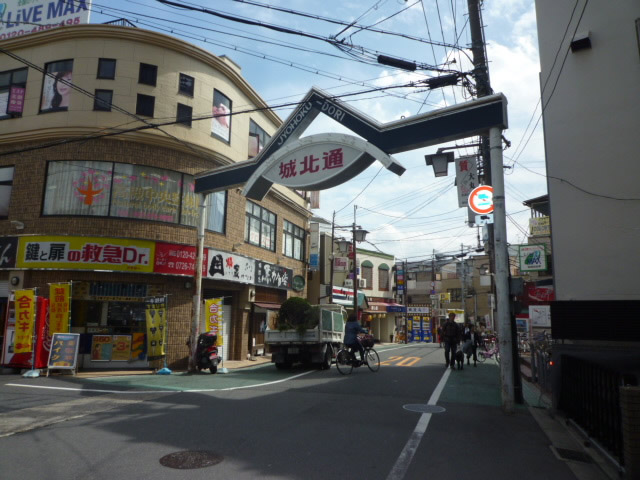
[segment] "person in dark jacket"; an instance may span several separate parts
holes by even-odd
[[[455,321],[456,314],[454,312],[450,312],[447,320],[442,327],[442,337],[445,347],[445,357],[446,365],[452,367],[450,368],[455,369],[455,356],[458,344],[460,340],[460,335],[459,328]]]
[[[474,367],[478,366],[477,365],[477,348],[479,344],[480,340],[479,335],[475,331],[474,324],[466,324],[462,333],[463,351],[465,353],[467,360],[467,365],[469,365],[471,356],[473,355],[474,363]]]
[[[358,341],[357,337],[358,333],[366,333],[366,331],[360,324],[355,314],[351,314],[348,318],[345,327],[344,345],[360,352],[360,358],[362,363],[364,363],[364,349],[360,342]]]

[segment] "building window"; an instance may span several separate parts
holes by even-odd
[[[116,60],[114,59],[100,58],[98,61],[98,65],[97,78],[100,79],[115,79]]]
[[[284,219],[284,224],[282,252],[285,256],[293,258],[302,261],[304,258],[304,250],[306,234],[305,230]]]
[[[42,95],[40,108],[40,112],[61,111],[67,110],[69,108],[72,80],[73,60],[64,60],[49,63],[45,65],[45,69],[46,73],[44,77]]]
[[[248,158],[252,158],[256,156],[264,147],[271,137],[260,127],[254,121],[250,119],[249,139],[248,148]]]
[[[275,251],[276,215],[268,210],[252,202],[247,201],[246,206],[245,235],[245,241],[251,244],[256,245],[271,251]]]
[[[19,117],[22,115],[26,90],[26,85],[28,69],[25,68],[15,70],[0,72],[0,119],[4,118]]]
[[[156,86],[157,74],[157,66],[143,63],[141,63],[139,70],[139,78],[138,82],[145,85]]]
[[[373,289],[373,265],[371,261],[365,260],[361,264],[361,278],[366,281],[366,286],[362,287],[368,289]]]
[[[378,289],[382,291],[389,291],[389,280],[390,278],[389,273],[390,269],[388,265],[384,264],[378,265]]]
[[[153,117],[154,113],[155,97],[141,94],[137,94],[136,114],[151,117]]]
[[[11,196],[13,180],[14,171],[14,167],[4,167],[0,169],[0,218],[8,218],[9,205]]]
[[[208,230],[224,234],[226,225],[226,213],[227,193],[224,191],[207,194],[207,216],[204,227]],[[195,194],[195,181],[192,176],[184,175],[184,183],[181,208],[180,223],[184,225],[194,226],[198,226],[199,218],[199,194]]]
[[[176,121],[180,124],[191,127],[192,123],[192,107],[178,103],[177,106],[177,116]]]
[[[213,117],[211,127],[211,134],[223,140],[230,144],[231,115],[232,113],[232,103],[230,99],[220,92],[214,89],[212,112]]]
[[[447,293],[451,294],[450,295],[450,302],[461,302],[462,295],[461,293],[461,289],[459,288],[454,288],[452,289],[447,289]]]
[[[192,97],[194,93],[194,87],[195,79],[192,77],[182,73],[179,73],[179,93],[181,93]]]
[[[194,192],[194,176],[174,171],[138,165],[107,162],[77,161],[48,162],[44,202],[43,215],[73,215],[114,217],[158,221],[197,227],[199,218],[198,197]],[[208,195],[209,207],[206,228],[224,234],[226,210],[226,192],[217,192]],[[2,169],[0,169],[0,201],[3,197],[2,182]]]
[[[111,111],[113,90],[95,90],[94,105],[93,109],[96,111]]]

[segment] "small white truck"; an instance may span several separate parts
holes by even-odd
[[[272,361],[278,369],[290,368],[294,363],[301,362],[307,364],[319,364],[322,369],[329,369],[331,364],[343,342],[346,312],[343,306],[330,304],[332,305],[317,305],[320,309],[319,321],[316,327],[300,331],[296,329],[281,330],[276,328],[267,328],[265,332],[265,343],[272,356]]]

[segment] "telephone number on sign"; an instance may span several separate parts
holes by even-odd
[[[74,18],[70,18],[63,22],[45,25],[41,25],[37,27],[30,29],[26,29],[17,30],[7,33],[0,34],[0,40],[11,38],[23,35],[30,33],[35,33],[40,31],[47,30],[58,27],[66,25],[75,25],[80,24],[80,17],[76,17]]]

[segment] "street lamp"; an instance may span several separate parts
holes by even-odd
[[[425,155],[426,166],[430,166],[429,165],[433,166],[434,171],[434,175],[437,177],[448,176],[448,163],[454,162],[454,152],[441,152],[440,148],[436,154],[429,155]]]
[[[354,298],[354,312],[357,317],[358,309],[358,289],[357,266],[357,259],[356,254],[357,242],[361,242],[365,240],[366,236],[369,232],[363,229],[358,225],[356,225],[356,210],[357,206],[354,205],[354,221],[352,225],[346,226],[331,225],[333,229],[338,228],[351,228],[352,232],[352,240],[340,239],[335,241],[341,253],[348,253],[350,245],[352,249],[353,261],[352,271]],[[330,279],[333,284],[333,278]],[[334,213],[334,220],[335,218],[335,211]],[[333,289],[333,285],[330,287]]]

